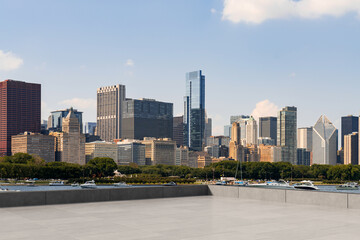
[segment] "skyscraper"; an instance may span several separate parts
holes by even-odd
[[[48,119],[48,130],[51,131],[62,131],[62,126],[63,118],[66,118],[70,111],[70,109],[65,109],[63,110],[52,111],[49,116]],[[73,109],[75,116],[77,117],[80,124],[80,130],[82,134],[83,125],[82,120],[82,112],[79,111],[75,109]]]
[[[354,132],[358,132],[359,128],[359,117],[357,116],[347,115],[349,116],[343,116],[341,119],[341,146],[343,150],[344,148],[344,136],[350,134]]]
[[[183,116],[179,116],[177,117],[173,117],[173,139],[176,143],[178,147],[183,146],[184,142],[184,135],[183,133],[184,131]]]
[[[344,164],[350,164],[357,165],[359,164],[358,157],[358,134],[359,133],[355,132],[344,136],[344,150],[343,148],[344,154]]]
[[[249,120],[247,121],[246,128],[246,144],[249,145],[256,145],[258,144],[257,131],[257,124],[255,119],[251,116]]]
[[[134,139],[143,140],[144,137],[167,138],[173,138],[173,104],[164,102],[156,101],[153,99],[126,99],[124,103],[123,109],[122,132],[122,138]]]
[[[275,117],[260,117],[259,120],[259,137],[265,138],[263,137],[268,137],[274,140],[276,144],[277,140],[277,118]]]
[[[277,129],[277,145],[282,147],[282,161],[289,162],[293,164],[297,163],[297,107],[291,107],[287,106],[282,109],[278,114]]]
[[[224,136],[229,137],[231,137],[231,127],[233,126],[229,125],[225,125],[224,128]]]
[[[205,120],[205,125],[204,140],[204,145],[206,146],[208,145],[207,140],[208,138],[212,136],[212,119],[206,117]]]
[[[101,87],[97,89],[97,133],[103,140],[107,141],[111,141],[114,139],[118,139],[122,137],[122,131],[121,133],[122,125],[122,109],[123,103],[125,99],[125,86],[120,84],[106,87]]]
[[[201,151],[203,147],[204,142],[205,130],[205,76],[203,75],[201,70],[197,71],[186,73],[186,95],[184,98],[184,122],[185,126],[184,131],[184,143],[192,150]]]
[[[312,151],[312,140],[313,128],[311,127],[305,127],[303,128],[298,128],[297,133],[297,148],[300,148],[305,149],[310,152]]]
[[[0,83],[0,156],[11,155],[11,136],[28,131],[29,132],[37,133],[40,132],[41,126],[41,84],[29,83],[20,81],[10,80],[6,80]]]
[[[325,115],[321,115],[313,128],[313,164],[325,164],[336,165],[337,161],[337,142],[338,134],[337,130],[333,124],[329,120]]]

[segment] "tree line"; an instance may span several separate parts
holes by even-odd
[[[11,178],[22,179],[27,178],[56,179],[102,178],[114,175],[114,171],[117,170],[122,174],[138,178],[140,182],[148,178],[166,178],[175,176],[182,179],[192,179],[194,178],[207,180],[218,179],[223,176],[226,177],[234,177],[248,179],[284,179],[288,180],[295,179],[307,179],[327,181],[358,181],[360,178],[360,166],[356,165],[338,165],[334,166],[328,165],[315,165],[309,166],[295,165],[285,162],[270,163],[266,162],[246,162],[241,164],[235,161],[223,161],[209,165],[202,169],[185,166],[156,165],[150,166],[139,166],[135,164],[125,165],[118,165],[110,158],[94,158],[84,165],[61,162],[51,162],[47,163],[39,157],[24,153],[18,153],[11,156],[0,157],[0,178]]]

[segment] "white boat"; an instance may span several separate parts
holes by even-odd
[[[226,185],[226,181],[218,181],[214,184],[217,185]]]
[[[71,184],[71,187],[79,187],[81,185],[78,183],[75,183]]]
[[[90,180],[92,181],[88,181],[83,184],[80,185],[81,188],[90,188],[92,189],[97,188],[97,187],[94,180]]]
[[[246,181],[239,180],[241,181],[234,181],[233,185],[236,186],[247,186],[248,184],[248,182]]]
[[[125,183],[127,182],[117,182],[119,183],[114,183],[113,186],[120,187],[128,187],[132,186]]]
[[[358,184],[355,182],[347,182],[347,183],[340,185],[335,188],[338,190],[358,190],[359,188]]]
[[[52,181],[54,182],[50,182],[49,185],[50,186],[64,186],[64,182],[62,181]]]
[[[247,186],[254,187],[272,188],[278,188],[285,189],[289,188],[289,189],[293,188],[293,186],[289,186],[291,185],[287,182],[281,179],[277,181],[275,180],[267,181],[263,183],[254,184],[250,184]]]
[[[177,186],[177,183],[172,181],[164,184],[162,185],[164,186]]]
[[[294,185],[294,188],[297,189],[312,190],[318,190],[318,187],[315,186],[312,181],[306,180],[304,180],[299,183]]]

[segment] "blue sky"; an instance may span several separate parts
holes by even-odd
[[[174,103],[174,115],[182,114],[186,72],[201,69],[206,76],[206,107],[209,116],[213,118],[213,134],[223,134],[223,125],[228,124],[230,115],[244,114],[273,115],[280,108],[288,105],[298,107],[298,127],[312,126],[321,114],[325,114],[336,126],[340,128],[340,117],[349,114],[359,115],[359,110],[360,42],[360,4],[358,0],[327,1],[319,0],[292,1],[288,0],[187,0],[175,1],[161,0],[95,1],[91,0],[61,1],[0,0],[0,80],[13,79],[42,83],[42,118],[46,119],[50,111],[73,106],[84,112],[85,121],[96,121],[96,89],[103,85],[126,84],[128,98],[153,98]]]

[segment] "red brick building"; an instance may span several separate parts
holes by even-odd
[[[37,84],[11,80],[6,80],[0,83],[0,156],[11,155],[11,136],[27,131],[30,132],[40,132],[41,126],[41,85]]]

